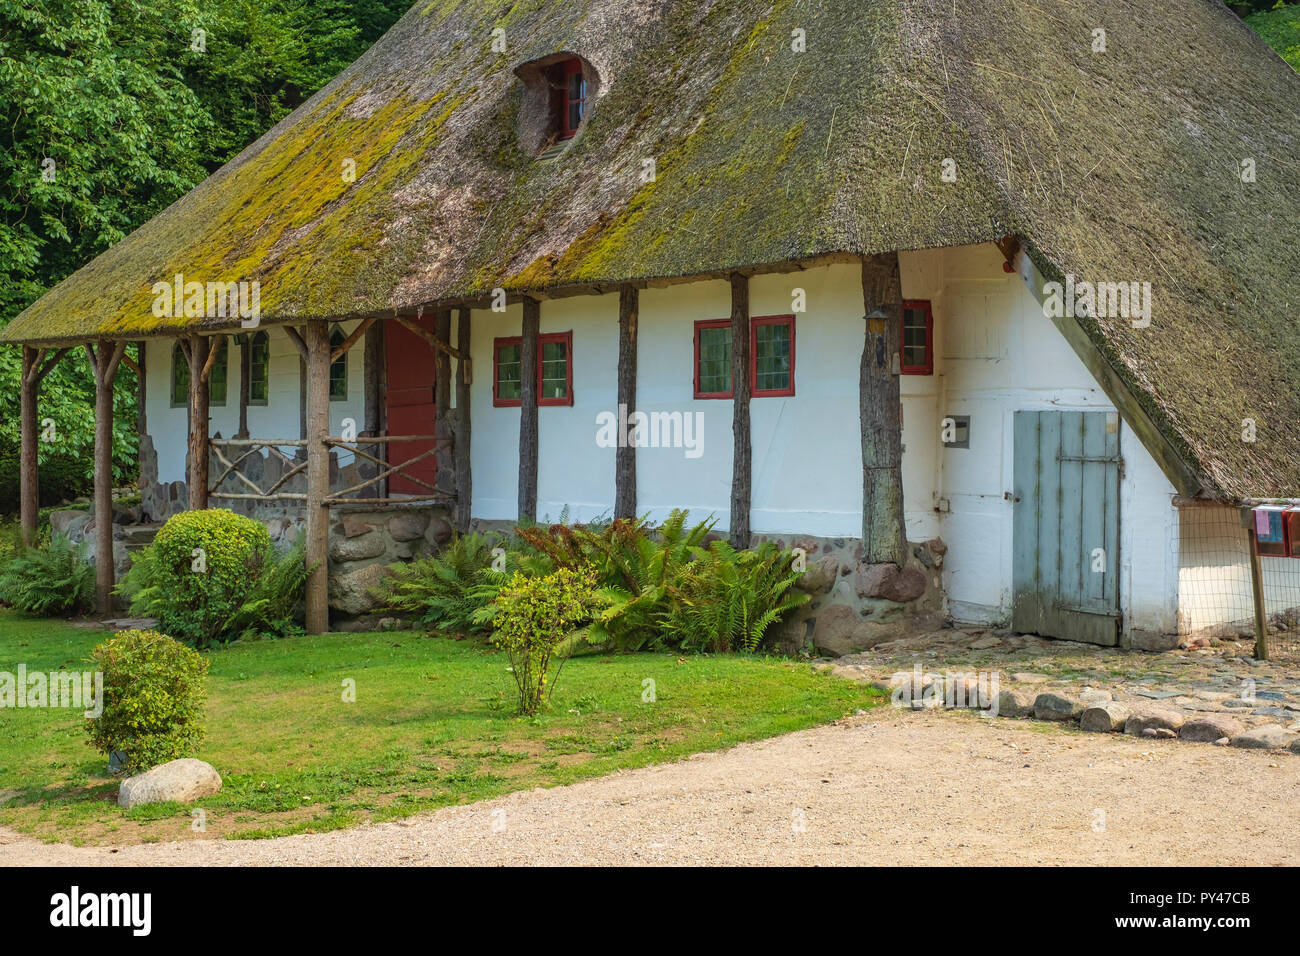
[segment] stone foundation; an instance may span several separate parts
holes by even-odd
[[[939,538],[922,543],[909,543],[911,558],[903,569],[891,564],[869,564],[863,560],[863,549],[859,539],[758,535],[753,543],[768,539],[780,547],[798,548],[805,552],[806,569],[797,587],[813,596],[811,601],[785,618],[776,637],[775,649],[784,654],[837,657],[865,650],[896,637],[901,628],[937,627],[943,624],[947,608],[940,573],[947,548]]]

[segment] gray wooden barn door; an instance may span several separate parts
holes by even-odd
[[[1119,494],[1120,463],[1118,414],[1101,412],[1024,411],[1015,413],[1014,442],[1014,491],[1013,626],[1017,631],[1111,646],[1118,643],[1120,624],[1118,588]]]

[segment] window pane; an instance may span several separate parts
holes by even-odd
[[[542,378],[540,399],[559,399],[567,397],[567,341],[552,341],[541,343]]]
[[[731,329],[724,327],[704,328],[699,331],[699,358],[698,381],[699,392],[703,394],[728,393],[732,391],[731,378]]]
[[[755,363],[757,391],[786,390],[790,387],[790,339],[791,327],[787,322],[778,324],[764,324],[756,327],[756,348]]]
[[[329,394],[330,400],[345,400],[347,396],[347,352],[335,362],[331,363],[330,370]],[[342,345],[346,337],[337,329],[331,334],[330,342],[331,351]]]
[[[520,374],[521,354],[521,345],[506,345],[497,348],[497,398],[503,400],[521,400],[521,378]]]
[[[906,308],[903,315],[902,362],[907,367],[923,367],[927,365],[928,347],[925,309],[915,308]]]
[[[181,406],[188,405],[189,381],[189,366],[181,349],[179,345],[174,347],[172,358],[173,363],[172,376],[172,404]]]
[[[219,350],[209,375],[209,402],[213,405],[225,405],[227,395],[228,361],[228,347],[214,343],[210,346]]]
[[[255,334],[251,343],[249,369],[250,378],[249,399],[251,403],[266,404],[269,397],[269,340],[265,332]]]

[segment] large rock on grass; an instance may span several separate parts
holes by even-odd
[[[124,780],[120,786],[117,803],[127,809],[141,805],[165,802],[190,802],[219,792],[223,783],[215,768],[203,761],[191,758],[182,758],[165,763]]]

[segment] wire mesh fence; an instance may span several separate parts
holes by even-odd
[[[1252,575],[1252,545],[1255,518],[1252,510],[1223,505],[1179,508],[1179,633],[1257,640],[1255,585]],[[1266,655],[1271,659],[1300,661],[1300,557],[1293,557],[1282,533],[1277,546],[1264,543],[1263,550],[1275,550],[1283,553],[1259,556],[1259,581],[1266,632]]]

